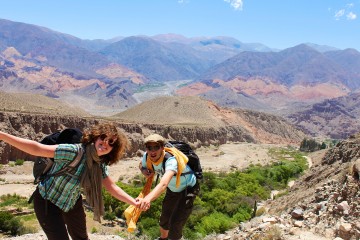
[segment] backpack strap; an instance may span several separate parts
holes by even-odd
[[[167,152],[165,152],[165,154],[163,162],[163,168],[165,172],[165,163],[168,158],[173,157],[173,155],[171,153]],[[185,172],[181,173],[181,176],[185,176],[184,175],[195,173],[191,170],[189,172]]]
[[[84,153],[84,148],[83,150],[82,144],[75,144],[78,145],[79,149],[76,156],[73,161],[72,161],[62,168],[56,172],[51,174],[47,174],[42,177],[40,182],[41,182],[51,177],[54,177],[59,176],[65,174],[75,177],[72,173],[78,165],[80,162]],[[33,199],[36,189],[30,197],[28,201],[29,205],[33,200]],[[47,194],[47,190],[46,185],[45,183],[45,194]],[[46,215],[47,213],[47,207],[46,205],[45,209]]]
[[[168,158],[172,157],[174,155],[169,154],[171,153],[165,152],[164,158],[162,162],[163,166],[162,164],[164,172],[165,170],[165,162],[166,162]],[[145,167],[141,167],[141,169],[148,169]],[[145,153],[145,158],[147,158],[147,153]],[[154,166],[153,167],[154,169]]]
[[[172,157],[172,155],[170,153],[166,152],[165,153],[164,158],[162,162],[163,170],[165,173],[165,162],[166,162],[168,158]],[[155,187],[157,184],[159,179],[159,175],[161,174],[157,174],[156,180],[155,183]]]
[[[165,153],[164,158],[162,162],[162,166],[165,173],[165,164],[167,160],[171,157],[172,157],[174,156],[170,153],[165,151]],[[181,177],[182,176],[189,174],[193,174],[194,173],[191,169],[189,172],[181,173]],[[156,177],[155,185],[157,185],[159,178],[159,174],[157,174],[157,179]]]
[[[81,144],[75,144],[79,146],[79,151],[78,151],[76,156],[73,161],[72,161],[62,168],[56,172],[51,174],[48,174],[47,177],[54,177],[59,176],[65,174],[75,177],[73,174],[73,172],[80,162],[84,153],[84,151]]]

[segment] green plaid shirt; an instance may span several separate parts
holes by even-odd
[[[38,184],[39,191],[43,198],[49,200],[65,212],[68,212],[75,204],[81,194],[81,189],[80,184],[81,176],[85,169],[86,157],[86,153],[84,152],[82,159],[72,176],[66,174],[59,176],[55,177],[51,177],[42,182]],[[55,173],[75,158],[79,149],[79,145],[75,144],[60,144],[55,151],[54,164],[48,173]],[[108,166],[102,163],[101,166],[104,179],[108,176]],[[83,145],[84,151],[86,149]]]

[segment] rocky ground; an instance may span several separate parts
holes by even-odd
[[[226,144],[219,147],[198,148],[197,152],[201,159],[203,167],[205,171],[227,171],[234,168],[241,169],[251,164],[265,164],[274,160],[268,154],[268,150],[279,145],[263,144],[234,143],[232,144]],[[25,196],[29,196],[35,187],[32,183],[33,179],[31,173],[33,163],[27,162],[22,166],[13,167],[5,166],[0,170],[0,191],[2,194],[15,193]],[[280,221],[280,217],[273,213],[268,214],[254,219],[248,223],[240,225],[239,227],[230,231],[225,234],[210,236],[206,239],[262,239],[260,238],[248,238],[243,235],[252,229],[264,227],[275,221]],[[126,159],[110,169],[111,175],[114,179],[119,179],[125,182],[138,173],[137,167],[140,158],[136,159]],[[277,239],[284,239],[293,240],[297,239],[318,240],[334,239],[323,237],[310,229],[292,226],[291,231],[288,231],[286,236]],[[34,239],[38,240],[45,239],[43,232],[39,233],[4,239],[29,240]],[[91,239],[103,240],[114,239],[124,239],[114,235],[106,235],[104,231],[101,235],[97,234],[92,234]],[[284,210],[284,204],[280,202],[276,205],[276,199],[264,203],[266,208]],[[314,165],[318,164],[319,160],[323,155],[314,155]],[[132,239],[130,236],[125,239]],[[286,227],[286,223],[282,226]],[[296,182],[294,185],[297,186]]]
[[[259,204],[257,210],[264,213],[248,222],[240,224],[238,228],[232,230],[220,235],[215,236],[211,236],[207,239],[238,239],[255,240],[264,239],[293,240],[297,239],[316,240],[356,240],[360,239],[360,226],[359,222],[360,210],[359,200],[360,194],[360,134],[358,134],[338,143],[333,148],[316,152],[308,155],[312,160],[312,167],[294,183],[285,195],[271,199]]]

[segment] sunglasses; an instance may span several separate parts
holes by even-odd
[[[162,147],[158,145],[153,145],[155,146],[146,146],[146,150],[151,151],[157,151]]]
[[[115,144],[117,140],[117,138],[111,138],[106,135],[107,134],[102,134],[99,136],[99,140],[100,138],[103,142],[107,142],[109,146],[113,147]]]

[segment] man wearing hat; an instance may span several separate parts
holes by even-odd
[[[184,226],[192,211],[193,207],[193,203],[199,190],[196,178],[190,167],[186,164],[188,160],[186,156],[180,151],[175,148],[171,148],[165,147],[165,139],[161,136],[157,134],[152,134],[145,138],[144,142],[146,150],[139,167],[141,171],[146,178],[153,178],[155,173],[161,176],[161,180],[140,202],[139,206],[141,210],[145,210],[149,209],[151,201],[156,200],[165,190],[166,192],[162,205],[162,210],[159,223],[160,227],[160,239],[181,239]]]

